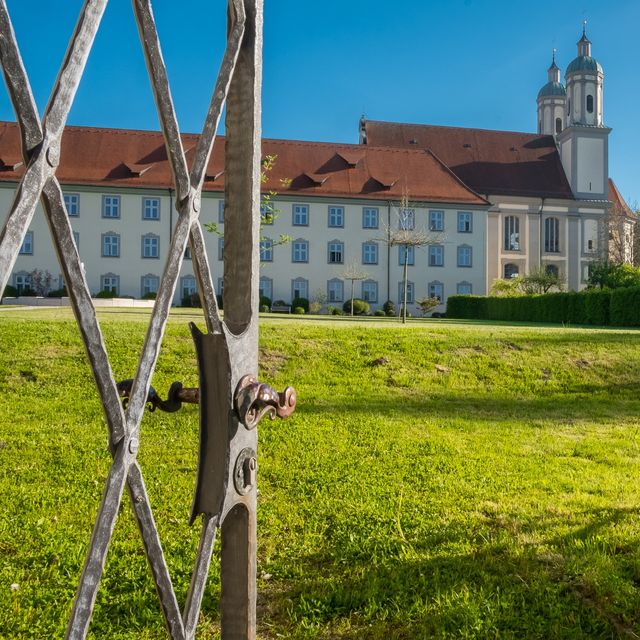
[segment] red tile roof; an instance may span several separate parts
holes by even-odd
[[[424,150],[362,147],[355,145],[264,139],[262,154],[278,156],[263,188],[283,194],[390,200],[399,200],[406,192],[411,199],[418,201],[485,205],[486,201],[463,183],[431,153]],[[62,140],[61,162],[56,175],[62,184],[85,185],[109,187],[171,188],[172,179],[162,136],[160,132],[80,127],[66,127]],[[219,137],[206,173],[205,191],[220,191],[224,189],[224,137]],[[20,157],[19,137],[16,123],[0,122],[0,158],[15,159]],[[25,169],[8,163],[0,167],[0,181],[17,181]],[[184,134],[182,138],[188,161],[192,156],[197,139],[196,135]]]
[[[633,212],[624,199],[613,180],[609,177],[608,184],[608,198],[611,202],[614,209],[625,214],[629,218],[635,221],[638,221],[638,215]]]
[[[462,181],[476,192],[482,194],[566,198],[574,199],[552,136],[514,132],[387,122],[365,120],[366,145],[432,150]]]

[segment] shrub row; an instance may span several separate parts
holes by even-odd
[[[447,318],[544,322],[593,325],[640,326],[640,287],[614,289],[593,289],[580,292],[565,292],[513,297],[452,296],[447,299]]]

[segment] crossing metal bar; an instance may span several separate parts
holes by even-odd
[[[19,125],[25,169],[6,221],[0,233],[0,291],[6,286],[37,204],[41,198],[107,420],[112,460],[65,636],[74,640],[85,639],[125,487],[129,494],[170,637],[174,640],[194,639],[218,527],[222,528],[221,568],[222,572],[221,624],[223,640],[254,640],[256,623],[256,480],[257,420],[270,409],[259,403],[278,402],[279,395],[257,383],[257,323],[260,180],[260,114],[262,27],[262,0],[228,0],[227,44],[190,171],[187,163],[150,0],[132,0],[177,196],[176,207],[179,213],[135,377],[127,383],[127,406],[124,412],[118,397],[123,388],[115,382],[56,173],[64,127],[108,0],[85,0],[41,123],[5,1],[0,0],[0,63]],[[202,528],[189,593],[181,615],[137,457],[140,444],[140,426],[187,243],[192,249],[193,263],[208,334],[193,328],[200,364],[201,444],[192,519],[202,515]],[[199,216],[205,175],[225,102],[227,107],[225,169],[225,322],[220,316]],[[295,392],[283,394],[287,416],[295,406]],[[216,477],[216,487],[204,480]]]

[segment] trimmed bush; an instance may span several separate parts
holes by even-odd
[[[384,317],[386,315],[384,311],[385,310],[379,309],[374,312],[374,316],[380,317]]]
[[[268,313],[270,310],[270,306],[266,305],[260,305],[260,307],[259,309],[261,313]]]
[[[62,287],[62,288],[50,291],[47,295],[48,298],[60,298],[65,297],[68,295],[67,291],[65,287]]]
[[[584,324],[605,325],[609,324],[609,320],[611,299],[611,291],[606,289],[600,290],[587,290],[580,295],[585,296],[584,313]]]
[[[576,324],[607,325],[610,321],[610,312],[612,292],[606,289],[600,290],[593,289],[580,292],[566,292],[510,297],[454,296],[448,297],[446,314],[448,318],[470,319],[478,319]],[[631,321],[636,313],[627,309],[624,316],[627,321]],[[618,315],[622,319],[622,308],[625,303],[620,302],[621,310]],[[631,310],[639,307],[630,305]]]
[[[627,288],[622,288],[611,291],[610,318],[611,325],[618,326],[640,326],[640,287],[631,287]]]
[[[305,313],[305,309],[301,306],[297,306],[293,308],[293,313],[299,315],[304,315]]]
[[[292,301],[291,306],[294,310],[297,307],[301,307],[304,309],[305,313],[308,313],[309,309],[309,300],[306,298],[298,297],[300,298],[294,298]]]
[[[266,306],[268,308],[265,310],[269,311],[271,307],[272,303],[272,301],[269,297],[265,296],[260,296],[260,300],[259,305],[260,305],[260,309],[262,312],[262,307]]]
[[[369,303],[361,299],[355,298],[353,300],[353,315],[363,315],[368,313],[370,309]],[[351,298],[350,300],[345,301],[342,308],[346,314],[351,314]]]
[[[14,286],[10,285],[6,285],[5,289],[2,295],[0,298],[7,297],[17,297],[18,295],[18,291]]]
[[[106,299],[118,297],[116,292],[105,290],[103,290],[99,292],[93,296],[98,299]]]
[[[383,306],[383,310],[386,316],[393,317],[395,317],[396,313],[396,305],[391,300],[387,300],[384,304]]]
[[[341,309],[336,307],[332,307],[330,313],[331,311],[331,315],[341,316],[344,315],[344,311]]]
[[[147,292],[149,293],[145,293],[142,297],[142,300],[155,300],[157,296],[157,292]]]

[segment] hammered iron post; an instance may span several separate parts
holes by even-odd
[[[67,639],[86,639],[96,596],[125,486],[127,487],[170,637],[174,640],[194,639],[217,529],[222,528],[221,570],[222,574],[221,623],[223,640],[250,640],[256,637],[256,468],[257,434],[255,424],[277,395],[290,413],[295,406],[295,391],[287,390],[283,397],[262,387],[253,377],[257,369],[257,338],[262,18],[262,0],[227,0],[227,44],[191,169],[187,165],[150,0],[132,0],[133,7],[173,175],[178,216],[135,378],[116,385],[56,175],[64,127],[108,0],[85,0],[44,115],[40,120],[5,1],[0,0],[0,62],[20,129],[25,170],[0,236],[0,291],[6,286],[39,199],[43,206],[106,417],[109,433],[109,445],[113,458],[66,632]],[[200,403],[201,438],[199,467],[191,520],[202,514],[202,530],[186,604],[180,612],[137,458],[141,419],[152,390],[150,385],[187,243],[190,247],[208,334],[191,326],[199,362],[200,389],[173,389],[174,400]],[[226,103],[225,189],[224,322],[220,319],[199,216],[204,180],[222,110]],[[126,412],[121,405],[120,396],[127,396]]]

